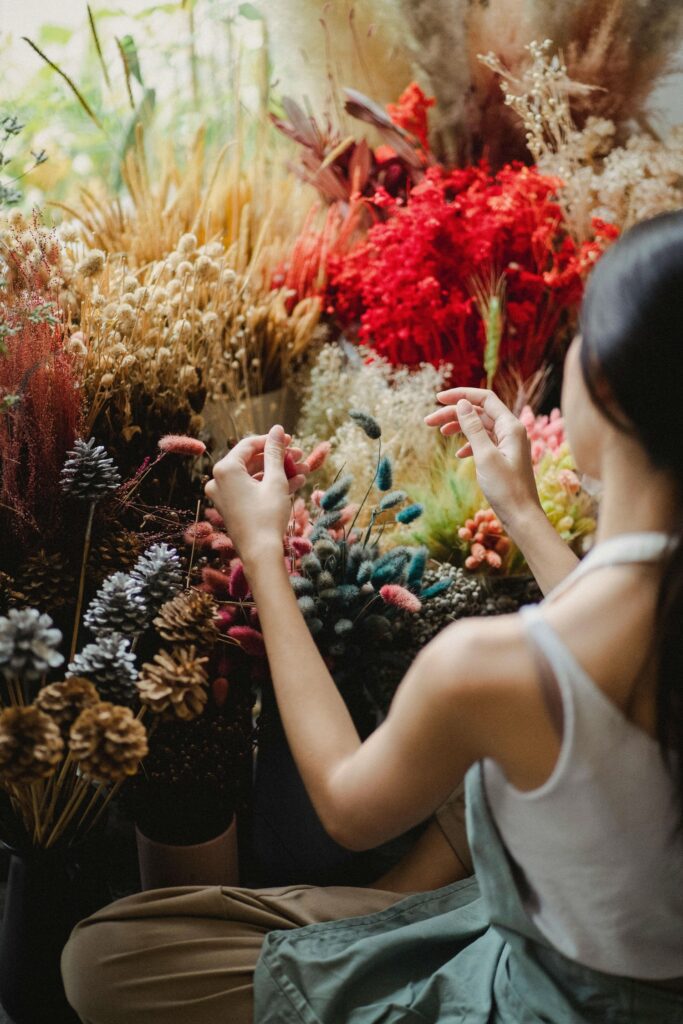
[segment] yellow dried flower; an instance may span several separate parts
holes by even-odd
[[[61,759],[64,747],[58,726],[50,717],[34,705],[23,707],[9,707],[0,714],[0,781],[11,784],[29,784],[52,775]]]
[[[104,269],[105,261],[104,253],[98,249],[93,249],[76,265],[76,272],[87,278],[97,275]]]

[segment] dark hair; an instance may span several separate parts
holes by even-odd
[[[599,260],[589,279],[581,311],[581,362],[583,375],[592,400],[618,428],[638,438],[654,466],[669,473],[678,485],[680,501],[677,541],[665,567],[658,598],[655,640],[658,673],[656,699],[657,736],[667,765],[674,776],[683,814],[683,448],[681,414],[683,391],[683,210],[660,215],[633,227]]]

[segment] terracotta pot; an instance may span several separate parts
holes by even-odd
[[[215,457],[220,457],[227,449],[227,439],[235,440],[246,433],[265,434],[274,423],[280,423],[289,431],[294,428],[298,413],[298,397],[291,387],[285,387],[262,394],[253,396],[241,403],[228,401],[214,400],[207,401],[202,411],[205,427],[214,440],[213,452]]]
[[[151,840],[136,827],[136,838],[142,890],[191,885],[214,885],[235,886],[239,884],[239,874],[236,820],[233,816],[231,824],[223,833],[205,842],[189,845],[172,845]]]

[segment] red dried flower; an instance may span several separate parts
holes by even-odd
[[[219,709],[225,705],[229,691],[229,681],[224,677],[217,677],[211,684],[211,689],[214,702]]]
[[[235,600],[246,600],[250,595],[250,588],[244,570],[243,564],[239,559],[235,559],[232,565],[229,580],[229,588],[230,596]]]
[[[204,583],[211,593],[217,596],[228,596],[230,593],[230,580],[226,573],[208,566],[202,569],[202,576]]]
[[[429,152],[428,131],[428,110],[435,105],[435,98],[426,96],[417,83],[412,82],[401,95],[397,103],[389,103],[386,108],[391,120],[397,125],[414,136],[419,141],[425,152]]]
[[[204,512],[204,517],[214,528],[225,528],[225,523],[221,515],[218,510],[212,507],[207,507]]]
[[[207,547],[211,545],[211,541],[214,534],[211,524],[207,522],[199,521],[188,526],[184,532],[183,538],[186,545],[191,546]]]
[[[262,634],[258,631],[249,626],[234,626],[228,632],[228,636],[237,641],[246,654],[253,657],[265,657],[266,653],[265,646]]]
[[[166,435],[159,440],[158,446],[162,452],[194,457],[202,456],[206,451],[206,445],[199,439],[183,435]]]
[[[372,227],[364,240],[347,253],[331,255],[326,309],[345,326],[359,322],[358,338],[394,364],[452,363],[454,382],[479,386],[485,378],[486,325],[477,298],[480,283],[492,280],[504,283],[505,299],[498,359],[500,369],[512,369],[527,379],[548,359],[560,328],[574,315],[582,294],[584,276],[617,230],[595,221],[595,240],[578,247],[569,233],[556,195],[563,184],[531,167],[507,165],[494,175],[484,163],[448,172],[440,167],[430,167],[405,203],[380,190],[374,199],[386,218]]]

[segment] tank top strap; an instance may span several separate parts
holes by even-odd
[[[591,571],[608,566],[652,562],[658,561],[666,556],[676,544],[676,538],[663,532],[635,532],[616,535],[600,543],[593,548],[589,552],[570,574],[555,587],[546,597],[543,603],[551,601],[571,587],[576,581]]]

